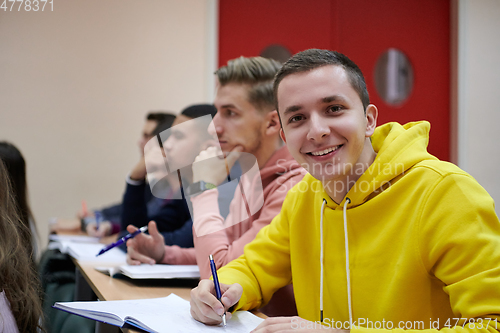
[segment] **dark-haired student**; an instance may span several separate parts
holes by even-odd
[[[311,173],[288,193],[280,213],[244,250],[244,255],[220,269],[218,274],[223,294],[222,301],[226,310],[251,309],[259,307],[270,299],[274,291],[292,281],[299,317],[280,317],[267,319],[253,332],[324,331],[325,326],[338,330],[355,332],[410,329],[431,332],[499,332],[500,313],[500,226],[492,198],[471,176],[451,163],[441,161],[427,152],[430,125],[426,121],[402,125],[392,122],[376,128],[378,110],[369,100],[363,75],[357,66],[344,55],[336,52],[312,49],[296,54],[285,63],[275,79],[274,90],[282,126],[281,135],[293,157]],[[194,318],[208,324],[220,323],[223,306],[214,295],[214,286],[212,280],[202,280],[191,294],[191,312]]]
[[[2,332],[17,333],[29,333],[42,331],[42,313],[39,281],[31,257],[31,233],[29,228],[18,214],[13,192],[10,185],[9,175],[2,161],[0,159],[0,328]]]
[[[120,228],[122,212],[122,203],[120,203],[108,206],[98,209],[93,209],[90,213],[84,206],[82,209],[77,215],[82,222],[84,231],[85,231],[91,236],[104,237],[119,232]],[[161,125],[165,127],[170,127],[176,117],[172,114],[165,111],[152,111],[147,114],[140,137],[137,143],[141,157],[144,155],[144,147],[147,141],[153,137],[155,129]],[[154,210],[156,206],[152,201],[150,204],[149,200],[152,199],[150,193],[146,193],[145,197],[148,203],[148,209]],[[97,229],[96,216],[99,216],[102,220]]]
[[[167,199],[153,198],[158,205],[154,214],[149,214],[144,200],[144,192],[149,190],[150,184],[146,183],[147,171],[144,156],[132,170],[127,180],[127,185],[123,201],[122,224],[122,231],[129,225],[140,227],[147,225],[149,221],[155,221],[155,227],[162,235],[164,239],[164,245],[175,246],[182,248],[193,248],[192,221],[188,206],[181,188],[177,172],[171,172],[167,176],[170,187],[170,195],[166,195]],[[153,132],[160,136],[164,152],[168,155],[169,165],[172,170],[177,170],[176,163],[180,167],[191,165],[200,151],[205,148],[204,144],[211,138],[208,134],[206,126],[202,131],[197,127],[204,126],[202,123],[189,121],[205,116],[215,117],[216,109],[212,104],[197,104],[186,107],[176,118],[168,136],[160,134],[166,129],[161,126]],[[221,198],[217,203],[220,211],[228,211],[228,198]],[[183,182],[190,183],[192,176],[191,170],[183,174]],[[232,187],[232,194],[227,193],[231,198],[235,187]]]

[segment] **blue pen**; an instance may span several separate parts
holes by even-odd
[[[102,217],[101,212],[97,211],[95,211],[94,214],[95,215],[96,229],[97,231],[99,228],[101,220],[102,222]]]
[[[222,304],[221,297],[222,297],[219,283],[217,273],[215,264],[213,258],[213,257],[210,253],[209,257],[210,265],[213,277],[216,293],[217,298]],[[222,316],[223,326],[226,326],[226,314],[224,311],[224,313]]]
[[[103,254],[111,249],[121,245],[121,244],[125,243],[128,239],[132,239],[133,238],[142,232],[143,233],[147,231],[148,230],[148,226],[144,226],[137,230],[133,233],[125,235],[115,242],[106,246],[102,249],[100,251],[96,256],[96,257]]]

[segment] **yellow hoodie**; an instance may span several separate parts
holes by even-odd
[[[443,162],[427,153],[429,122],[404,124],[391,123],[378,127],[372,137],[372,144],[377,155],[374,162],[350,189],[343,201],[338,205],[331,200],[319,181],[308,175],[289,192],[280,213],[269,226],[262,229],[254,241],[247,245],[242,256],[218,271],[221,283],[240,283],[243,287],[243,294],[235,309],[250,309],[257,308],[268,302],[275,290],[293,282],[299,316],[310,321],[320,321],[320,308],[323,308],[323,324],[330,327],[349,328],[349,319],[352,323],[351,330],[392,329],[436,329],[465,331],[456,325],[457,318],[476,319],[476,331],[498,332],[500,317],[500,223],[495,213],[493,199],[472,177],[451,163]],[[466,324],[465,330],[473,331],[472,324]]]

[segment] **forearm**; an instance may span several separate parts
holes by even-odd
[[[165,254],[163,258],[160,263],[164,264],[179,265],[196,265],[196,257],[194,248],[182,248],[176,245],[170,246],[165,245]]]

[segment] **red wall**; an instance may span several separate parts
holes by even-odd
[[[431,122],[431,135],[429,151],[441,159],[449,160],[449,125],[450,31],[449,0],[316,0],[312,1],[298,0],[219,0],[219,65],[225,65],[229,59],[241,56],[258,56],[265,47],[274,44],[280,44],[289,49],[292,54],[308,48],[320,48],[337,50],[347,55],[358,64],[365,76],[371,100],[379,109],[379,124],[391,121],[406,122],[420,120],[427,120]],[[408,100],[400,106],[395,107],[387,104],[378,96],[374,86],[373,71],[378,57],[389,47],[398,48],[406,54],[413,66],[414,74],[414,88]]]

